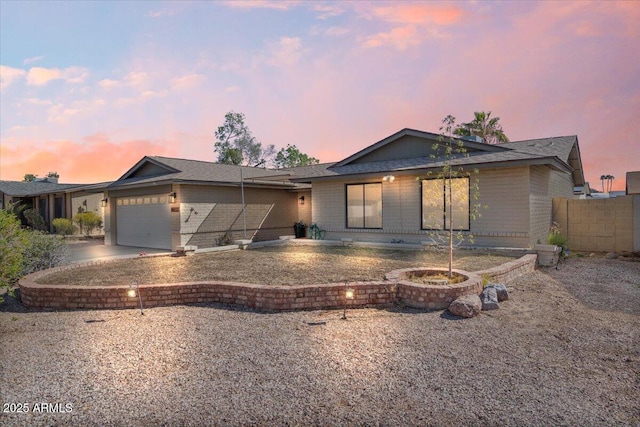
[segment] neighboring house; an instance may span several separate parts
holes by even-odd
[[[625,190],[626,195],[640,195],[640,171],[635,171],[631,172],[627,172],[626,175],[626,192]]]
[[[350,238],[356,241],[420,243],[429,240],[429,228],[435,227],[427,222],[427,212],[433,215],[433,208],[425,198],[426,190],[438,184],[427,178],[429,173],[445,165],[441,160],[432,158],[434,144],[439,144],[439,135],[405,128],[337,163],[290,170],[296,175],[291,181],[312,184],[312,218],[326,233],[326,239]],[[506,143],[494,145],[462,140],[469,156],[453,159],[452,165],[468,170],[477,169],[479,182],[479,203],[488,206],[476,220],[470,219],[467,208],[466,218],[457,218],[464,224],[462,233],[474,235],[474,246],[528,248],[539,242],[545,242],[552,222],[552,197],[572,198],[575,186],[584,186],[584,179],[577,136],[565,136]],[[470,203],[470,194],[467,188],[464,203]],[[468,188],[468,184],[461,179],[459,186]],[[442,217],[441,227],[445,224],[444,211]]]
[[[290,172],[252,167],[244,167],[192,160],[152,156],[145,156],[120,178],[105,188],[105,244],[146,247],[175,250],[179,246],[213,247],[233,240],[246,238],[257,241],[278,239],[279,236],[293,234],[293,224],[300,220],[311,222],[311,193],[309,185],[289,182]]]
[[[55,231],[52,223],[55,218],[71,218],[77,213],[83,211],[93,211],[102,216],[101,199],[103,198],[101,189],[108,183],[90,185],[80,184],[59,184],[57,178],[48,177],[30,182],[10,181],[0,181],[0,210],[8,207],[10,203],[23,205],[37,209],[44,220],[48,230],[51,232]]]

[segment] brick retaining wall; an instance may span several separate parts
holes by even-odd
[[[470,276],[469,280],[459,284],[444,286],[428,286],[401,280],[391,280],[368,282],[358,282],[295,286],[273,286],[219,281],[140,285],[144,308],[180,304],[203,303],[222,303],[262,310],[289,310],[324,309],[386,305],[399,302],[409,306],[423,308],[445,308],[458,296],[468,293],[481,293],[481,274],[495,274],[495,281],[507,282],[518,276],[534,269],[536,255],[526,255],[521,258],[491,269],[475,273],[457,272]],[[35,283],[35,279],[51,273],[51,269],[29,275],[19,281],[22,302],[27,307],[51,309],[117,309],[138,307],[138,299],[129,297],[127,293],[129,286],[91,286],[51,285]],[[345,294],[346,285],[354,290],[354,299],[346,301]]]

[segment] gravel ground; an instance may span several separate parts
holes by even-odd
[[[590,294],[580,294],[586,306],[569,292],[608,268],[612,279],[619,273],[620,262],[603,264],[599,262],[579,264],[571,275],[569,263],[558,271],[538,270],[509,284],[510,300],[502,303],[500,309],[469,319],[456,319],[442,311],[426,312],[398,308],[349,310],[347,321],[340,320],[341,311],[316,311],[285,313],[259,313],[216,306],[180,306],[148,309],[143,317],[138,310],[51,312],[20,312],[7,307],[0,314],[0,400],[4,403],[26,403],[31,411],[25,414],[0,413],[0,425],[14,426],[62,425],[97,426],[309,425],[524,425],[637,426],[640,422],[640,313],[626,313],[626,299],[639,299],[637,291],[608,301],[606,311],[590,308]],[[71,404],[71,413],[42,413],[40,403]],[[628,271],[631,282],[640,283],[638,269]],[[600,284],[617,292],[616,280],[606,280]],[[565,274],[562,284],[551,277]]]
[[[382,280],[385,274],[395,269],[421,266],[444,267],[448,265],[448,253],[443,251],[397,250],[350,247],[285,245],[281,246],[268,246],[263,248],[198,254],[186,257],[143,257],[112,262],[50,274],[39,279],[38,283],[77,285],[129,285],[134,277],[140,284],[185,282],[212,280],[224,280],[273,285],[295,285],[318,284],[348,281],[367,281]],[[460,250],[455,253],[454,268],[472,271],[487,269],[507,262],[515,258],[490,253],[486,251]]]

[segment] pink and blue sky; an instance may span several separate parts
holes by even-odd
[[[511,140],[578,134],[586,179],[598,189],[602,173],[615,176],[614,189],[624,189],[624,172],[640,169],[640,2],[523,2],[369,2],[253,1],[184,2],[120,1],[96,2],[0,1],[0,180],[21,180],[26,172],[43,176],[57,170],[63,182],[89,183],[116,179],[146,154],[215,161],[214,133],[228,111],[242,112],[258,141],[281,148],[291,144],[324,162],[339,160],[405,127],[438,133],[441,119],[450,113],[460,122],[472,120],[474,111],[493,111]]]

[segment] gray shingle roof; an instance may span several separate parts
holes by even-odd
[[[307,187],[300,184],[290,182],[291,172],[283,170],[277,170],[254,167],[229,165],[203,161],[173,158],[158,156],[147,156],[118,180],[113,182],[110,187],[133,185],[139,185],[162,182],[190,182],[228,184],[236,184],[240,182],[240,170],[246,184],[267,185],[292,188]],[[136,169],[148,162],[150,162],[165,170],[154,175],[136,176]]]
[[[519,164],[550,164],[557,168],[570,170],[568,163],[571,151],[577,141],[577,136],[566,136],[522,141],[500,144],[500,147],[507,150],[487,152],[471,152],[468,156],[455,159],[450,163],[454,166],[483,167],[491,166],[502,167]],[[430,157],[419,157],[406,159],[379,161],[364,163],[345,163],[344,161],[333,164],[318,165],[316,169],[309,169],[291,170],[295,175],[294,181],[305,182],[310,182],[316,179],[350,175],[435,169],[444,166],[445,162],[440,159],[434,159]]]
[[[38,181],[31,182],[11,181],[0,181],[0,192],[11,196],[22,197],[30,197],[42,194],[47,194],[61,192],[84,185],[82,184],[62,184]]]

